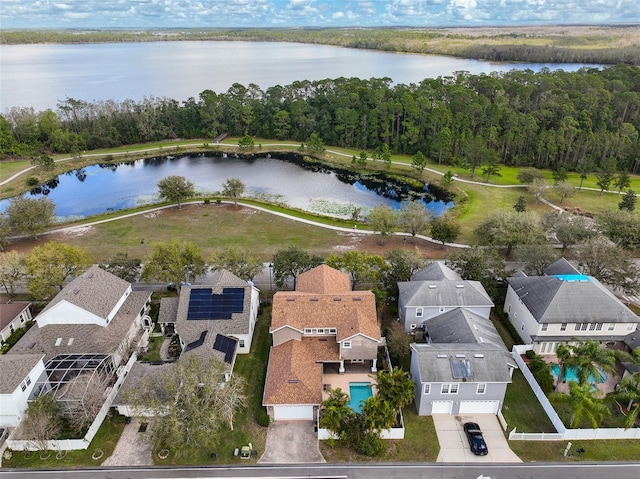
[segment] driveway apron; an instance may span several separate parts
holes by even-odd
[[[310,421],[278,421],[270,424],[267,433],[266,449],[258,463],[281,464],[324,463],[326,462],[319,450],[319,444],[317,433],[314,429],[314,422]]]

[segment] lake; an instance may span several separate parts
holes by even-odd
[[[58,102],[67,98],[88,101],[142,99],[146,96],[168,97],[181,101],[197,96],[207,88],[219,93],[226,92],[233,83],[247,85],[254,83],[264,90],[275,85],[287,85],[299,80],[317,80],[342,77],[375,78],[390,77],[395,84],[418,83],[424,79],[450,75],[457,71],[467,71],[474,74],[523,69],[538,71],[542,68],[575,71],[581,67],[598,65],[561,64],[496,63],[442,56],[393,53],[326,46],[289,43],[185,41],[171,42],[92,44],[71,45],[60,44],[0,45],[0,112],[5,113],[10,107],[32,107],[37,110],[55,109]]]
[[[95,165],[61,175],[57,179],[27,195],[36,198],[45,195],[54,202],[59,222],[92,216],[106,212],[159,202],[157,183],[162,179],[171,175],[183,176],[193,183],[198,193],[210,195],[221,190],[228,178],[240,178],[246,187],[245,195],[328,216],[350,218],[354,207],[361,207],[364,213],[370,208],[383,203],[396,209],[400,206],[403,192],[383,184],[376,185],[364,180],[359,181],[323,168],[313,171],[293,163],[273,158],[236,159],[234,154],[226,157],[214,157],[202,155],[187,155],[172,157],[142,159],[129,163]],[[424,205],[437,215],[452,206],[453,202],[431,201]],[[0,212],[6,208],[9,200],[2,200],[0,204]]]

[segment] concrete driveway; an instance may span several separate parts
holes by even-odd
[[[151,425],[147,419],[142,420],[148,424],[145,431],[141,433],[141,419],[133,417],[131,422],[125,426],[123,431],[112,455],[101,464],[103,466],[123,466],[146,465],[153,465],[152,448],[150,436],[151,429]]]
[[[317,434],[314,430],[314,422],[310,421],[278,421],[269,425],[267,433],[266,448],[264,453],[257,463],[285,464],[318,463],[324,463],[326,462],[319,450],[319,443]]]
[[[432,416],[440,445],[440,452],[436,462],[455,463],[505,463],[522,462],[520,458],[510,450],[509,446],[497,417],[491,414],[483,414],[456,416],[440,414]],[[463,429],[463,424],[467,422],[474,422],[478,423],[482,431],[489,453],[485,456],[476,456],[471,452],[468,441]]]

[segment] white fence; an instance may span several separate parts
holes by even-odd
[[[577,429],[567,429],[562,422],[526,364],[520,356],[528,349],[532,349],[532,346],[514,346],[512,353],[517,364],[533,391],[551,421],[558,432],[554,433],[517,433],[515,427],[509,434],[509,440],[587,440],[610,439],[640,439],[640,428],[629,428],[631,429],[617,428]]]
[[[119,369],[120,374],[115,383],[107,395],[105,402],[83,438],[79,439],[53,440],[48,441],[47,446],[49,450],[56,451],[86,450],[106,417],[117,394],[129,371],[137,359],[137,354],[133,352],[127,363],[121,370]],[[10,437],[7,440],[7,446],[13,450],[24,450],[35,451],[40,450],[39,445],[33,440],[17,440]]]

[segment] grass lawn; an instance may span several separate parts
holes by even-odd
[[[563,453],[568,441],[510,441],[509,446],[523,461],[528,462],[564,462],[587,461],[597,462],[616,461],[637,461],[640,456],[640,440],[600,440],[588,441],[572,440],[572,445],[569,455],[564,458]],[[578,448],[582,448],[586,451],[581,454],[575,453]]]
[[[532,433],[545,432],[556,432],[555,428],[547,416],[543,409],[520,370],[515,370],[513,375],[512,382],[507,388],[502,411],[508,425],[508,431],[510,431],[515,427],[518,432],[528,432]],[[517,441],[511,441],[512,444]]]
[[[179,458],[171,454],[164,460],[159,458],[156,449],[153,456],[156,465],[182,465],[253,464],[257,463],[257,458],[252,456],[249,460],[241,460],[233,455],[234,449],[251,442],[254,449],[258,449],[259,455],[263,453],[265,448],[267,428],[259,425],[256,420],[258,412],[262,407],[261,403],[269,351],[271,340],[269,332],[270,316],[270,307],[264,307],[259,317],[254,333],[251,353],[244,355],[238,355],[234,368],[234,373],[245,378],[247,385],[248,406],[234,417],[234,431],[224,430],[221,434],[217,444],[211,449],[200,448],[183,451]],[[211,452],[215,452],[219,455],[214,461],[210,456]]]
[[[88,449],[79,451],[69,451],[60,459],[56,459],[56,452],[51,452],[49,459],[41,460],[39,452],[13,452],[11,459],[3,459],[2,464],[3,468],[62,468],[95,467],[111,455],[124,428],[125,424],[125,417],[119,415],[107,416],[94,438]],[[104,454],[100,459],[95,460],[91,457],[98,449],[102,450]]]
[[[432,417],[428,416],[418,417],[412,405],[403,410],[405,426],[405,440],[384,440],[387,447],[386,453],[382,456],[373,458],[361,455],[351,449],[344,447],[343,448],[337,440],[332,447],[328,441],[320,441],[320,450],[328,463],[357,462],[435,462],[440,449]]]
[[[158,337],[150,337],[149,340],[148,351],[143,355],[139,357],[139,360],[144,361],[161,361],[160,354],[160,350],[164,340],[164,336],[160,336]]]

